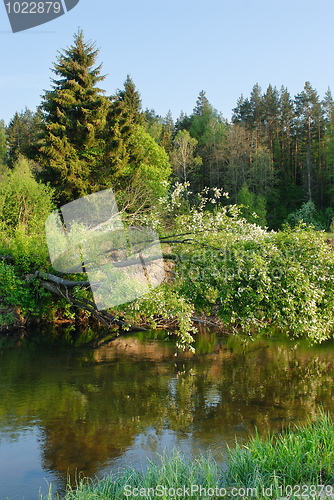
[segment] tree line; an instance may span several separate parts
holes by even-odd
[[[270,85],[264,93],[257,83],[247,97],[239,96],[230,123],[211,105],[204,91],[200,91],[195,107],[190,115],[181,114],[175,123],[170,112],[164,118],[149,109],[142,110],[140,95],[129,75],[123,88],[110,97],[99,87],[105,77],[101,73],[102,65],[97,65],[98,52],[94,43],[85,41],[83,31],[78,31],[74,36],[74,44],[60,53],[54,66],[51,90],[46,91],[36,112],[26,109],[15,114],[6,127],[3,120],[0,125],[0,159],[3,167],[12,168],[19,156],[24,156],[33,161],[35,178],[54,187],[56,201],[59,205],[93,192],[110,187],[117,192],[119,202],[124,204],[131,210],[152,206],[164,192],[167,181],[189,183],[185,194],[190,204],[193,196],[207,187],[222,189],[229,194],[229,199],[221,202],[241,205],[243,213],[248,220],[277,229],[306,204],[324,229],[329,229],[334,215],[334,157],[333,98],[329,87],[322,100],[310,83],[306,82],[302,91],[293,97],[285,87],[277,88]]]

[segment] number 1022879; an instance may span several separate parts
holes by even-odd
[[[61,10],[61,5],[59,1],[22,2],[15,1],[13,2],[9,1],[6,5],[5,3],[8,14],[59,14]]]

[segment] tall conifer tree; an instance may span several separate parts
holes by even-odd
[[[131,154],[130,139],[136,127],[144,123],[144,115],[141,109],[141,100],[139,92],[137,91],[134,83],[128,75],[124,85],[124,89],[117,91],[116,95],[110,97],[110,104],[107,115],[106,126],[104,132],[105,146],[106,144],[104,162],[106,169],[106,183],[110,182],[110,176],[112,177],[114,188],[119,187],[119,181],[130,160]]]
[[[45,123],[41,149],[43,166],[42,178],[56,188],[59,202],[62,203],[73,200],[100,188],[100,171],[103,155],[103,146],[102,133],[105,123],[108,101],[104,96],[104,91],[97,86],[105,77],[100,74],[102,65],[95,67],[99,51],[95,47],[95,43],[85,42],[83,31],[79,30],[74,36],[74,44],[58,56],[52,72],[58,77],[52,80],[52,90],[46,91],[43,97],[42,108]]]

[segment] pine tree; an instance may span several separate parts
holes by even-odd
[[[52,80],[52,90],[46,91],[41,105],[44,121],[44,128],[41,148],[43,168],[42,178],[56,188],[59,202],[64,203],[89,193],[100,188],[101,167],[104,149],[102,133],[105,123],[108,101],[104,96],[104,92],[96,86],[106,78],[100,74],[102,64],[94,68],[98,55],[98,51],[93,43],[84,41],[83,31],[79,30],[74,36],[74,44],[60,53],[52,71],[58,78]]]
[[[295,185],[297,177],[296,163],[293,159],[292,153],[293,145],[293,139],[294,113],[293,102],[287,89],[283,85],[280,90],[279,105],[279,126],[280,132],[281,154],[280,160],[281,166],[280,171],[280,175],[282,182],[289,178]]]
[[[330,87],[328,87],[327,92],[326,90],[325,96],[322,102],[323,109],[325,114],[325,118],[327,122],[328,125],[331,126],[333,122],[334,116],[334,102]]]
[[[279,94],[276,88],[269,84],[266,92],[263,97],[264,115],[265,132],[268,140],[268,146],[270,152],[273,156],[275,143],[277,143],[279,138],[278,125],[279,103]]]
[[[321,134],[320,124],[321,116],[319,97],[316,91],[311,86],[310,82],[306,82],[304,86],[304,90],[295,96],[295,108],[297,120],[297,125],[301,134],[301,138],[303,142],[303,152],[306,163],[306,179],[305,183],[308,195],[308,200],[312,201],[313,194],[314,172],[315,165],[313,151],[313,137],[316,136],[316,142],[318,142],[317,153],[320,144],[319,137]]]
[[[6,164],[7,160],[7,140],[4,120],[0,120],[0,167],[5,164]]]
[[[250,102],[251,118],[251,122],[252,128],[255,132],[256,142],[255,144],[256,150],[260,145],[262,133],[262,127],[264,119],[264,108],[263,97],[261,93],[261,88],[258,83],[254,85],[250,95],[249,104]]]
[[[245,126],[249,126],[250,122],[251,112],[251,106],[248,98],[245,99],[242,93],[240,97],[237,101],[237,105],[234,109],[233,107],[232,123],[236,123],[241,124]]]
[[[165,151],[169,154],[171,152],[172,146],[172,139],[174,132],[174,124],[171,111],[169,110],[165,118],[164,118],[159,142],[160,146],[164,147]]]
[[[193,115],[203,116],[211,106],[206,96],[206,92],[202,90],[200,92],[196,102],[196,105],[193,111]]]

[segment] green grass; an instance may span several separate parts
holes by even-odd
[[[248,445],[241,447],[237,445],[235,450],[230,451],[230,461],[227,479],[230,484],[241,484],[247,487],[268,487],[275,482],[282,486],[308,483],[316,485],[321,484],[334,484],[334,424],[329,415],[321,412],[318,418],[304,426],[298,426],[294,429],[289,429],[276,436],[269,436],[264,440],[260,439],[257,433],[250,441]]]
[[[159,464],[150,463],[145,471],[139,471],[130,467],[97,481],[87,479],[80,482],[75,490],[68,486],[65,500],[121,500],[137,498],[146,498],[151,500],[189,498],[201,500],[221,498],[259,498],[264,499],[286,497],[288,493],[310,493],[309,498],[319,498],[320,489],[310,488],[310,486],[327,485],[329,489],[324,488],[322,498],[327,498],[326,493],[334,492],[334,423],[329,415],[321,411],[315,421],[286,430],[276,435],[268,435],[266,439],[260,439],[257,433],[250,441],[248,445],[236,446],[236,450],[230,450],[230,460],[225,471],[221,469],[213,458],[204,456],[192,461],[176,450],[169,456],[164,453]],[[267,492],[267,496],[263,494],[263,487]],[[289,498],[299,498],[293,495]]]
[[[174,489],[176,497],[184,498],[176,493],[184,493],[187,498],[187,492],[184,488],[189,489],[189,496],[191,492],[191,485],[197,485],[202,487],[202,492],[198,491],[190,498],[197,499],[213,498],[203,494],[205,488],[209,493],[209,488],[215,488],[221,484],[222,476],[220,469],[213,459],[201,457],[192,461],[186,458],[180,452],[174,452],[171,457],[165,454],[161,457],[161,463],[157,465],[151,462],[144,473],[133,468],[129,468],[98,481],[81,481],[76,490],[69,489],[66,496],[66,500],[104,500],[108,499],[117,500],[133,498],[138,491],[138,498],[142,498],[140,492],[147,493],[146,499],[169,499],[174,497]]]

